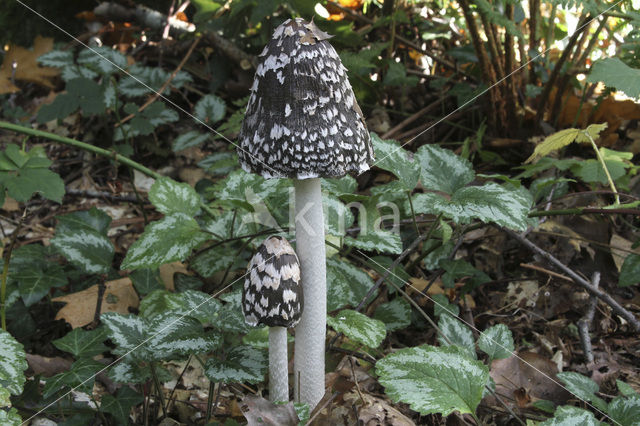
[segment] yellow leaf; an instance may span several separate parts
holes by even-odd
[[[13,93],[21,90],[12,83],[12,63],[16,64],[14,79],[38,84],[50,88],[54,88],[50,79],[58,75],[59,71],[54,68],[40,66],[37,62],[37,58],[45,53],[49,52],[53,46],[53,39],[37,36],[34,41],[34,45],[32,50],[15,45],[11,46],[6,54],[0,69],[0,94]]]
[[[582,143],[586,143],[590,142],[589,135],[594,141],[598,138],[600,133],[606,129],[609,124],[605,122],[600,124],[592,124],[587,127],[584,132],[581,132],[576,138],[576,142]]]
[[[529,163],[547,155],[552,152],[557,150],[574,142],[581,131],[580,129],[570,128],[568,129],[564,129],[545,138],[544,141],[537,145],[533,153],[524,163]]]

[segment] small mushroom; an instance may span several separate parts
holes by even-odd
[[[285,238],[277,236],[269,236],[258,248],[256,253],[249,262],[242,295],[242,308],[245,320],[250,326],[265,325],[269,327],[269,396],[271,401],[289,401],[288,377],[287,328],[293,327],[299,322],[303,308],[303,294],[300,278],[300,269],[298,259],[292,247]]]
[[[321,177],[341,177],[348,173],[361,173],[369,169],[374,155],[364,118],[347,77],[347,72],[334,48],[327,41],[331,36],[321,30],[312,22],[298,18],[288,20],[276,28],[272,38],[259,56],[259,61],[239,138],[238,156],[243,169],[266,177],[288,177],[294,179],[295,195],[295,221],[296,251],[299,257],[302,280],[307,306],[296,331],[294,374],[296,400],[306,403],[313,409],[325,393],[326,283],[326,263],[321,185]]]

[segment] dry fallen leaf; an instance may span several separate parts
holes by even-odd
[[[7,52],[0,68],[0,94],[14,93],[19,91],[20,89],[12,83],[11,77],[13,72],[12,65],[15,61],[16,66],[14,78],[16,80],[25,81],[41,85],[50,88],[54,88],[51,79],[59,75],[59,71],[54,68],[40,66],[37,62],[37,58],[45,53],[51,51],[53,44],[53,39],[37,36],[34,41],[33,49],[26,49],[20,46],[12,45]]]
[[[98,291],[98,285],[94,285],[82,291],[51,299],[55,302],[64,302],[67,304],[56,314],[55,320],[63,319],[71,325],[74,329],[88,324],[93,321],[96,307]],[[115,312],[123,314],[129,313],[129,308],[137,308],[139,304],[139,299],[131,281],[128,277],[104,283],[106,287],[101,308],[101,313],[108,312]]]
[[[358,414],[357,424],[368,426],[413,426],[415,423],[393,406],[383,399],[364,393],[358,393],[354,391],[344,395],[345,402],[349,403],[358,408],[355,410]]]
[[[159,272],[160,278],[162,282],[167,290],[172,291],[175,289],[174,282],[174,276],[176,273],[180,273],[188,275],[192,275],[192,273],[188,271],[186,267],[183,263],[179,262],[173,262],[168,264],[164,264],[159,267]]]
[[[243,397],[241,407],[243,414],[247,420],[249,426],[259,425],[285,426],[289,425],[293,426],[298,424],[299,420],[292,402],[285,404],[275,404],[261,397],[248,394]]]

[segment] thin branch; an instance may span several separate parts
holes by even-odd
[[[595,296],[591,296],[584,316],[579,320],[577,325],[584,354],[586,363],[590,364],[594,362],[594,358],[592,348],[591,339],[589,335],[589,329],[593,321],[598,300]],[[592,284],[594,288],[598,288],[600,277],[600,272],[594,272],[592,279]]]
[[[614,312],[622,317],[632,326],[635,331],[640,331],[640,321],[630,312],[621,305],[608,294],[595,287],[590,283],[549,253],[514,231],[504,228],[503,230],[508,234],[530,250],[538,254],[544,258],[573,279],[574,283],[582,287],[594,296],[598,298],[610,306]]]

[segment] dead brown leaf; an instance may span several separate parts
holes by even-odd
[[[19,91],[20,89],[12,83],[11,77],[13,72],[12,65],[15,61],[16,67],[14,79],[38,84],[53,89],[52,78],[58,76],[59,71],[54,68],[40,66],[37,62],[38,57],[52,50],[53,44],[53,39],[37,36],[34,41],[34,45],[32,49],[26,49],[20,46],[12,45],[7,52],[0,68],[0,94],[14,93]]]
[[[243,414],[247,420],[249,426],[258,425],[287,426],[289,425],[294,426],[298,424],[299,420],[292,402],[285,404],[275,404],[261,397],[248,394],[243,397],[241,407]]]
[[[364,393],[351,392],[344,395],[345,402],[350,403],[355,407],[358,414],[357,424],[367,426],[412,426],[416,424],[413,421],[383,399]]]
[[[56,314],[55,320],[63,319],[71,325],[73,329],[86,325],[93,321],[96,307],[98,292],[98,286],[97,284],[82,291],[51,299],[55,302],[64,302],[67,304]],[[137,308],[139,304],[139,299],[131,281],[128,277],[104,283],[106,288],[101,307],[101,313],[108,312],[117,312],[123,314],[129,313],[129,308]]]

